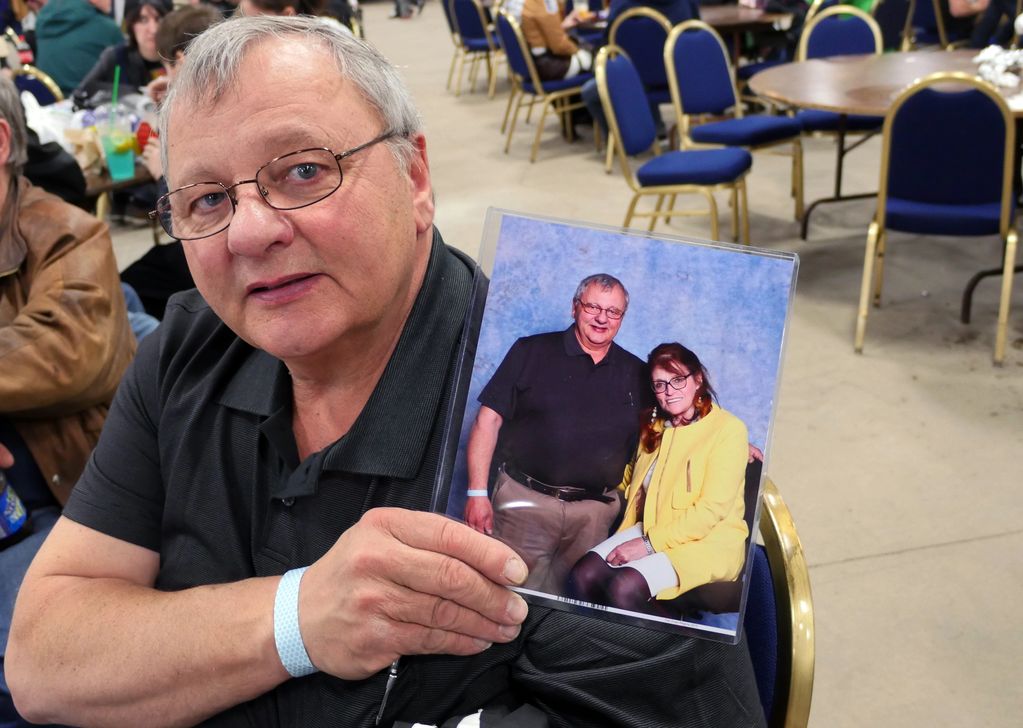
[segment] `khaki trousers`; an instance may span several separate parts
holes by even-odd
[[[621,499],[611,494],[614,502],[608,503],[595,500],[584,500],[567,502],[534,491],[514,480],[502,470],[498,475],[493,492],[494,524],[494,535],[514,549],[523,559],[529,569],[529,577],[523,586],[538,591],[564,596],[566,576],[572,567],[588,550],[608,537],[609,530],[621,509]]]

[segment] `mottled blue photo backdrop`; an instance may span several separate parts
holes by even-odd
[[[621,280],[630,293],[630,303],[615,342],[643,359],[659,343],[677,341],[694,351],[705,364],[721,405],[746,423],[752,443],[767,451],[777,388],[784,330],[798,261],[793,254],[719,248],[606,229],[594,229],[491,210],[486,231],[498,230],[491,281],[454,470],[448,513],[462,517],[466,485],[465,443],[479,407],[477,397],[517,337],[564,329],[572,324],[572,298],[579,281],[590,274],[607,273]],[[484,260],[493,240],[484,240]]]

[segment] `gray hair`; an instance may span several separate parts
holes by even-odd
[[[28,160],[26,123],[18,89],[12,81],[5,77],[0,76],[0,117],[8,122],[10,129],[10,145],[7,167],[12,176],[20,175]]]
[[[168,169],[167,148],[167,127],[174,108],[180,104],[215,104],[238,82],[239,70],[246,53],[263,42],[288,38],[301,39],[306,47],[316,43],[333,56],[337,70],[342,78],[353,83],[364,99],[380,116],[386,128],[398,134],[387,142],[401,171],[407,173],[417,149],[409,136],[422,130],[422,120],[399,73],[382,55],[371,46],[334,26],[314,17],[253,16],[236,18],[213,26],[196,37],[187,48],[187,62],[182,64],[160,109],[159,122],[164,170]]]
[[[623,291],[625,302],[625,309],[627,310],[629,303],[629,295],[628,291],[622,282],[613,276],[603,273],[586,276],[578,285],[573,298],[573,303],[581,302],[581,298],[586,289],[591,285],[598,285],[603,291],[608,291],[618,287]]]

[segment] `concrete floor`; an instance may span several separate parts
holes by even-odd
[[[798,252],[801,264],[768,470],[792,511],[810,565],[816,618],[817,659],[811,723],[816,726],[1019,726],[1023,705],[1019,656],[1023,651],[1023,631],[1014,608],[1023,601],[1023,506],[1014,493],[1023,481],[1023,285],[1017,283],[1005,367],[991,366],[999,282],[984,282],[975,299],[973,325],[958,322],[959,295],[971,272],[999,264],[1000,244],[996,239],[933,239],[893,234],[889,240],[883,308],[871,311],[864,355],[853,354],[852,341],[866,230],[873,208],[873,200],[835,204],[815,212],[808,242],[800,241],[787,192],[789,173],[785,158],[758,154],[748,183],[753,245]],[[605,176],[589,135],[572,145],[562,142],[551,122],[535,165],[527,161],[534,125],[520,126],[507,156],[499,130],[509,88],[501,70],[497,99],[488,100],[482,86],[457,98],[444,87],[453,50],[439,5],[430,1],[422,15],[408,21],[388,20],[389,2],[364,5],[367,37],[402,70],[425,118],[437,200],[437,223],[449,243],[476,254],[487,206],[620,226],[629,196],[620,172]],[[832,193],[834,145],[825,139],[806,143],[807,200]],[[847,192],[876,190],[879,150],[876,140],[850,155],[846,172]],[[122,266],[149,245],[148,231],[119,232],[115,236]],[[706,219],[694,218],[658,228],[693,237],[710,236]],[[722,231],[728,228],[722,199]]]

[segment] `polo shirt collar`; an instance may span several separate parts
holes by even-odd
[[[593,364],[591,355],[584,351],[578,340],[575,331],[575,325],[573,324],[566,329],[562,336],[562,340],[565,352],[569,356],[585,356],[594,367],[609,365],[615,356],[617,351],[620,348],[613,340],[606,356],[600,362]]]
[[[266,417],[277,411],[290,401],[291,394],[290,377],[283,362],[259,349],[250,348],[249,355],[245,358],[232,376],[218,400],[218,404],[234,409]],[[235,346],[250,346],[238,339]]]

